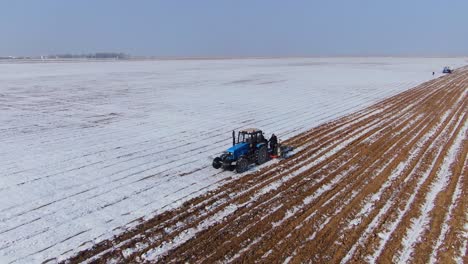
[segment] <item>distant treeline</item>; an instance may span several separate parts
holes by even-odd
[[[54,55],[38,56],[25,56],[15,57],[11,56],[7,57],[1,57],[0,55],[0,59],[129,59],[130,55],[124,53],[104,52],[98,52],[100,53],[80,54],[58,54]]]
[[[79,58],[98,59],[126,59],[130,57],[128,54],[122,53],[102,52],[98,53],[86,54],[61,54],[46,56],[49,58]]]

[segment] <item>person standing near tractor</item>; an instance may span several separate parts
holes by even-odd
[[[269,141],[270,147],[272,151],[272,154],[275,155],[277,154],[277,138],[275,134],[272,134],[272,135]]]

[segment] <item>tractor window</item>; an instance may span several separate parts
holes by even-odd
[[[238,138],[238,143],[244,142],[248,143],[252,142],[252,138],[251,134],[243,133],[239,133]]]
[[[237,143],[238,143],[244,142],[244,134],[239,132],[238,135],[238,139]]]

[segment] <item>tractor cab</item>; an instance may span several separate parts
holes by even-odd
[[[237,140],[237,144],[242,143],[251,143],[253,144],[264,143],[267,141],[264,137],[262,131],[254,128],[249,128],[251,129],[245,129],[241,131],[238,132]],[[236,142],[233,143],[236,144]]]

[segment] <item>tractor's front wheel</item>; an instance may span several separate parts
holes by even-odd
[[[256,164],[259,165],[260,165],[268,161],[268,151],[266,146],[264,144],[263,146],[259,148],[256,152],[256,159],[257,157]]]
[[[248,163],[249,164],[247,159],[245,158],[241,158],[237,161],[236,166],[236,172],[238,173],[242,173],[246,171],[248,167]]]
[[[216,157],[213,161],[212,165],[215,169],[219,169],[222,165],[222,161],[220,157]]]

